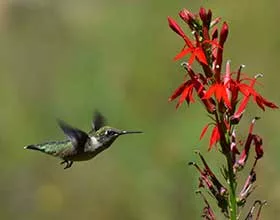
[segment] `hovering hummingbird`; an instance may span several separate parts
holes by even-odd
[[[92,130],[88,133],[81,130],[73,127],[61,120],[58,120],[58,124],[68,138],[67,140],[61,141],[53,141],[40,144],[30,145],[23,147],[26,149],[36,150],[62,159],[61,164],[66,164],[65,169],[70,168],[74,161],[83,161],[91,159],[106,149],[110,147],[115,140],[121,135],[137,133],[143,133],[140,131],[130,131],[120,130],[109,126],[105,126],[106,121],[103,115],[99,112],[95,112],[92,123]]]

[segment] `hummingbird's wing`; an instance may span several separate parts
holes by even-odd
[[[60,127],[68,138],[69,138],[73,145],[75,149],[76,149],[79,151],[84,149],[86,142],[90,139],[87,133],[79,129],[75,128],[71,126],[65,122],[61,120],[58,120],[58,123]]]
[[[96,111],[95,110],[92,122],[92,129],[90,133],[92,133],[98,130],[105,125],[106,121],[105,117],[100,113],[101,112]]]

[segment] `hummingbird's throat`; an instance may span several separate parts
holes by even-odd
[[[91,139],[90,145],[93,147],[95,148],[93,149],[96,149],[100,147],[101,145],[102,147],[102,143],[101,143],[97,140],[98,139],[93,136],[89,138]]]

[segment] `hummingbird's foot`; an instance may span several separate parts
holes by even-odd
[[[59,164],[63,164],[66,163],[66,167],[65,165],[64,169],[70,168],[72,166],[73,162],[74,161],[63,160],[65,161],[63,161]]]

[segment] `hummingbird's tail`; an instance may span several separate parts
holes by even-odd
[[[55,141],[43,143],[41,144],[34,144],[26,146],[23,148],[25,149],[38,151],[51,155],[55,156],[59,156],[59,153],[68,149],[68,148],[72,149],[72,146],[71,141],[67,140],[65,141],[61,141],[55,142]]]
[[[50,142],[48,143],[38,144],[34,144],[26,146],[23,148],[25,149],[38,151],[49,154],[53,154],[55,149],[53,147],[54,145],[55,147],[54,142]]]
[[[24,149],[28,149],[32,150],[43,151],[38,145],[27,145],[29,146],[25,146]]]

